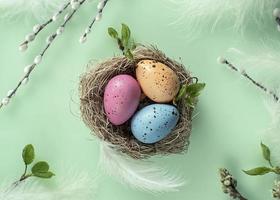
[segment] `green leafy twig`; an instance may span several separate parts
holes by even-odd
[[[248,175],[255,176],[260,175],[264,175],[268,173],[274,173],[278,175],[280,175],[280,167],[278,166],[274,166],[271,161],[271,153],[269,147],[262,143],[261,144],[262,154],[264,159],[267,161],[269,166],[264,166],[258,167],[248,170],[242,170]]]
[[[249,170],[243,171],[247,174],[251,176],[255,176],[268,174],[269,173],[273,173],[277,175],[280,175],[280,166],[274,166],[271,160],[271,152],[269,148],[269,147],[262,143],[261,144],[262,153],[264,160],[266,160],[269,166],[257,167]],[[278,181],[276,180],[272,189],[272,196],[275,198],[280,199],[280,181]]]
[[[19,179],[19,180],[13,183],[14,188],[15,187],[23,181],[31,177],[46,178],[50,178],[55,175],[53,172],[49,171],[49,165],[48,163],[44,161],[40,161],[34,164],[32,167],[30,172],[28,172],[28,168],[33,162],[35,158],[35,152],[34,148],[32,144],[29,144],[25,146],[22,152],[22,156],[25,166],[24,172],[23,173]]]
[[[203,89],[205,88],[206,84],[204,83],[199,83],[195,82],[197,83],[187,84],[182,85],[174,101],[173,101],[175,105],[176,103],[183,99],[185,101],[185,105],[190,107],[194,108],[198,100],[198,97]]]
[[[224,193],[229,194],[229,196],[233,198],[233,199],[246,200],[247,200],[246,198],[241,195],[241,194],[237,189],[237,180],[231,175],[227,169],[223,168],[219,170],[220,175],[221,179],[220,180],[222,184],[222,188]]]
[[[120,34],[117,32],[117,30],[111,27],[108,28],[108,33],[112,38],[116,40],[119,48],[122,51],[123,55],[127,57],[127,58],[132,60],[133,58],[132,49],[133,51],[136,47],[136,45],[134,41],[134,40],[131,39],[131,33],[130,29],[126,24],[122,24],[122,26]]]

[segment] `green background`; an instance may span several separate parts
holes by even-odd
[[[243,174],[241,170],[264,164],[259,149],[259,145],[263,132],[269,123],[269,117],[264,105],[261,92],[246,81],[217,63],[215,59],[232,45],[242,48],[250,48],[251,44],[257,42],[263,36],[263,32],[258,32],[255,27],[249,27],[244,35],[238,34],[229,29],[221,27],[215,32],[211,32],[206,27],[196,39],[190,42],[186,36],[184,24],[170,24],[179,15],[170,6],[168,2],[160,0],[143,0],[139,1],[123,0],[121,1],[110,1],[105,9],[103,20],[94,26],[94,30],[90,35],[86,44],[80,45],[78,41],[81,34],[95,11],[96,3],[88,3],[74,18],[66,29],[64,34],[56,40],[44,58],[42,63],[35,70],[28,85],[21,88],[11,104],[0,111],[0,180],[6,179],[13,180],[21,174],[23,166],[21,160],[21,151],[25,144],[33,143],[37,151],[37,159],[47,160],[58,176],[63,173],[63,167],[90,172],[99,176],[99,187],[96,192],[98,200],[117,199],[149,200],[188,199],[196,200],[205,199],[229,199],[222,193],[217,168],[224,167],[229,168],[238,180],[242,192],[250,199],[258,200],[271,199],[270,191],[275,177],[271,175],[263,177],[250,177]],[[97,165],[99,154],[99,144],[79,117],[78,92],[79,75],[86,70],[86,63],[92,59],[100,60],[120,54],[115,44],[107,35],[107,26],[119,27],[122,22],[128,24],[132,30],[134,38],[140,43],[156,45],[170,57],[177,59],[181,58],[183,63],[202,81],[208,85],[201,96],[196,112],[200,114],[195,118],[189,151],[187,154],[163,158],[158,162],[175,172],[180,172],[189,183],[178,192],[155,196],[151,194],[134,190],[120,184],[111,178],[97,170]],[[0,20],[0,94],[4,94],[16,84],[22,73],[23,67],[31,62],[33,58],[45,43],[45,39],[54,29],[53,25],[32,44],[27,52],[23,54],[17,51],[18,45],[26,34],[30,32],[35,20],[28,20],[19,19],[10,21]],[[271,38],[276,36],[275,25],[271,22],[264,28]],[[49,182],[55,182],[56,177]]]

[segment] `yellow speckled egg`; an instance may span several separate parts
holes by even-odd
[[[139,83],[145,95],[151,99],[152,100],[159,103],[164,103],[172,101],[178,92],[180,87],[180,82],[177,75],[176,74],[173,70],[164,64],[153,60],[141,60],[141,61],[137,63],[136,72],[136,76]]]

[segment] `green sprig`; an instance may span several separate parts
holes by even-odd
[[[242,171],[248,175],[253,176],[264,175],[270,173],[274,173],[278,175],[280,175],[280,167],[278,166],[274,166],[271,161],[271,152],[269,148],[269,147],[262,143],[261,144],[262,155],[264,159],[265,160],[266,160],[269,166],[266,166],[258,167],[248,170],[244,170]]]
[[[109,36],[116,40],[119,48],[123,53],[123,55],[132,60],[133,58],[133,56],[132,51],[136,48],[136,44],[132,38],[131,40],[131,33],[130,29],[126,24],[122,24],[122,27],[119,35],[118,31],[112,27],[110,27],[108,28],[108,32]]]
[[[33,162],[35,158],[35,152],[34,148],[32,144],[29,144],[25,146],[22,152],[22,158],[25,165],[25,167],[24,172],[18,181],[13,184],[18,185],[20,182],[25,180],[30,177],[46,178],[50,178],[55,175],[53,172],[49,171],[49,165],[48,163],[44,161],[40,161],[34,164],[31,169],[31,172],[28,172],[28,166],[30,166]]]
[[[186,84],[182,85],[175,99],[175,104],[180,101],[183,100],[185,101],[185,105],[190,107],[194,108],[198,100],[198,97],[203,89],[205,88],[206,84],[204,83],[193,83],[191,84]]]

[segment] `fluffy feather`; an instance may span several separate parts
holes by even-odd
[[[269,146],[271,150],[272,154],[272,157],[273,161],[279,165],[280,164],[280,160],[279,156],[280,152],[280,103],[272,100],[266,102],[266,103],[271,119],[271,123],[269,128],[267,129],[265,133],[266,133],[263,137],[263,142]]]
[[[64,4],[67,0],[0,0],[0,16],[3,18],[8,18],[8,19],[17,17],[21,18],[22,17],[36,17],[34,18],[40,21],[44,20],[48,18],[53,14],[58,11],[60,6]]]
[[[256,80],[264,84],[269,89],[276,93],[279,98],[280,96],[280,81],[279,79],[280,69],[279,44],[270,45],[270,42],[266,42],[266,45],[257,46],[259,47],[254,46],[255,51],[251,50],[250,49],[250,53],[246,53],[235,48],[231,48],[228,52],[229,56],[234,64],[238,66],[242,66],[244,70],[245,70],[254,76]],[[280,164],[280,160],[279,156],[280,152],[280,101],[276,101],[271,95],[265,93],[264,98],[264,103],[267,109],[270,116],[270,121],[267,128],[264,132],[262,137],[262,141],[270,147],[272,152],[272,156],[275,162]]]
[[[219,23],[227,22],[227,24],[231,24],[232,28],[236,31],[242,32],[245,27],[249,24],[253,23],[259,25],[263,24],[266,18],[272,19],[272,14],[273,10],[276,6],[278,0],[166,0],[172,3],[171,6],[176,14],[176,19],[173,23],[183,25],[185,26],[187,36],[194,36],[196,35],[205,28],[205,30],[209,31],[209,28],[213,30]]]
[[[242,51],[236,48],[229,48],[227,52],[227,58],[233,59],[235,65],[236,65],[243,70],[245,70],[252,75],[257,79],[272,89],[278,89],[280,82],[279,77],[275,75],[280,73],[280,60],[279,53],[280,49],[277,43],[270,43],[273,41],[266,41],[259,45],[253,45],[255,44],[250,45],[252,48]]]
[[[86,173],[73,173],[69,172],[62,176],[56,177],[52,180],[56,180],[54,185],[45,185],[42,181],[33,179],[27,180],[18,185],[16,188],[12,189],[9,184],[2,185],[0,191],[0,200],[77,200],[92,199],[95,193],[96,187],[96,180],[92,178],[93,177]]]
[[[99,163],[101,168],[105,170],[109,175],[113,176],[123,183],[124,183],[133,188],[154,193],[160,193],[164,192],[177,191],[180,187],[184,185],[182,178],[169,173],[168,171],[162,168],[155,165],[154,163],[142,160],[135,160],[126,156],[118,151],[112,146],[104,142],[101,142],[101,154]]]

